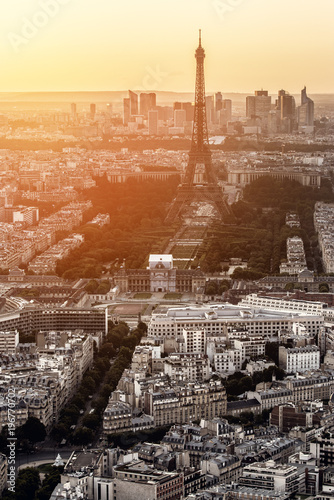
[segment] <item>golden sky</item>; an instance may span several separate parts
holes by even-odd
[[[333,36],[334,0],[217,0],[11,0],[7,2],[3,0],[0,6],[0,27],[2,38],[0,49],[1,67],[0,91],[125,90],[129,89],[193,91],[195,70],[194,52],[198,41],[198,28],[202,29],[203,45],[206,51],[206,86],[208,91],[247,92],[263,88],[275,94],[280,87],[296,94],[306,84],[309,94],[333,92],[334,70],[334,41]]]

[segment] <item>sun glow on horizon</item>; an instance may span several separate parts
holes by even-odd
[[[1,7],[0,26],[3,40],[0,51],[3,70],[0,91],[55,91],[124,90],[131,88],[140,90],[183,91],[192,92],[195,72],[194,51],[198,42],[198,28],[202,28],[202,43],[206,53],[205,67],[207,90],[246,92],[262,87],[274,94],[280,87],[296,94],[305,84],[310,93],[331,93],[334,76],[333,61],[333,44],[329,43],[334,13],[334,1],[324,0],[316,5],[309,0],[294,0],[293,4],[287,0],[191,0],[160,2],[149,0],[128,0],[122,3],[113,3],[108,0],[15,0]]]

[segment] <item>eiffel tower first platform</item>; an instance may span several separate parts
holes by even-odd
[[[189,154],[189,159],[183,182],[178,188],[176,196],[169,209],[166,219],[166,223],[171,223],[183,216],[193,202],[205,202],[213,206],[217,217],[223,220],[226,216],[232,214],[213,171],[211,153],[209,146],[206,113],[205,93],[204,64],[205,53],[201,43],[201,30],[199,33],[199,45],[195,54],[197,64],[196,69],[196,78],[195,97],[194,120],[191,148]]]

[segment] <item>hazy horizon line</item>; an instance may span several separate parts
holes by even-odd
[[[134,92],[141,93],[172,93],[179,94],[183,93],[188,94],[193,94],[196,92],[193,90],[159,90],[151,89],[153,90],[145,89],[146,90],[131,88],[115,90],[17,90],[13,91],[5,90],[0,90],[0,94],[24,94],[57,93],[126,93],[130,90]],[[215,93],[220,92],[223,94],[241,94],[254,95],[255,90],[266,90],[268,89],[256,89],[251,91],[219,90],[206,90],[205,94],[210,93]],[[312,91],[307,93],[310,95],[334,95],[333,91],[322,92]],[[301,90],[297,91],[287,92],[291,95],[300,95]],[[276,95],[278,91],[268,91],[268,95]],[[279,90],[283,90],[282,86]]]

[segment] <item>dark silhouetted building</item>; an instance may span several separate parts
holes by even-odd
[[[280,120],[280,126],[281,132],[290,133],[295,129],[296,123],[296,108],[295,101],[294,97],[284,90],[280,90],[278,93],[278,98],[276,101],[276,109],[278,113]]]
[[[127,125],[130,120],[130,98],[124,98],[123,101],[123,124],[126,125]]]
[[[189,122],[193,121],[194,115],[194,107],[193,103],[189,102],[174,102],[173,107],[174,112],[177,110],[184,110],[186,113],[186,118],[185,120]]]
[[[275,406],[272,411],[270,417],[270,421],[271,425],[277,426],[280,432],[288,432],[294,427],[300,427],[307,428],[320,425],[320,416],[309,410],[305,409],[299,409],[293,404],[292,403],[285,405]]]
[[[133,116],[138,115],[138,95],[132,91],[130,90],[129,89],[130,107],[130,115]]]
[[[255,91],[255,96],[246,96],[246,117],[251,118],[257,117],[263,119],[267,119],[269,113],[271,109],[271,96],[268,95],[268,91],[262,90],[258,91]]]
[[[154,93],[141,93],[140,96],[140,114],[146,116],[144,117],[148,117],[148,112],[156,109],[156,94]]]
[[[313,100],[308,97],[306,91],[306,87],[304,87],[301,92],[301,104],[298,108],[298,127],[313,127],[314,123],[314,104]]]
[[[96,104],[92,103],[91,105],[90,103],[90,117],[93,121],[95,119],[96,111]]]
[[[157,135],[158,133],[158,111],[152,110],[148,112],[148,127],[149,135]]]

